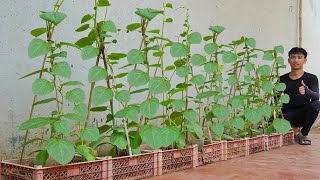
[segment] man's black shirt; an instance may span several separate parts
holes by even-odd
[[[310,73],[304,72],[303,77],[302,75],[299,79],[293,80],[289,77],[289,73],[285,74],[280,77],[280,82],[285,83],[286,85],[286,90],[283,92],[289,95],[290,99],[289,103],[282,106],[282,111],[285,112],[291,111],[297,109],[302,108],[309,103],[314,100],[319,100],[319,89],[318,80],[317,76],[314,75]],[[299,92],[299,87],[302,86],[301,82],[303,79],[304,83],[307,87],[305,87],[305,95],[301,95]]]

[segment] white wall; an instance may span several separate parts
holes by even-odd
[[[2,0],[0,8],[0,57],[1,61],[0,72],[0,81],[1,83],[0,94],[1,101],[0,106],[0,157],[9,158],[17,156],[24,133],[16,130],[20,123],[27,119],[32,98],[31,88],[31,84],[35,77],[22,80],[18,80],[19,77],[40,68],[40,59],[33,60],[29,60],[27,54],[27,48],[28,44],[32,38],[29,33],[32,29],[43,26],[43,22],[38,18],[40,10],[51,10],[52,2],[37,0],[22,1],[18,0]],[[227,27],[220,42],[227,42],[241,37],[242,35],[255,38],[257,42],[258,47],[271,49],[276,45],[282,44],[285,48],[286,52],[293,46],[297,45],[297,0],[227,0],[200,0],[196,1],[192,0],[175,0],[173,4],[175,7],[186,6],[190,8],[190,21],[194,31],[198,31],[204,34],[208,33],[208,27],[211,25],[221,25]],[[83,0],[81,1],[66,1],[62,9],[68,16],[56,33],[57,40],[74,42],[82,36],[73,31],[79,26],[82,15],[92,12],[92,0]],[[111,0],[112,6],[109,12],[110,19],[114,20],[119,28],[125,29],[126,25],[133,22],[138,22],[139,18],[133,13],[137,7],[145,7],[160,8],[163,1],[159,0]],[[307,69],[316,73],[316,68],[319,63],[316,59],[320,52],[315,48],[319,47],[319,35],[317,38],[311,37],[318,34],[320,27],[318,23],[315,29],[312,25],[317,17],[309,22],[306,19],[305,26],[305,37],[304,44],[310,54],[310,62]],[[74,68],[77,72],[73,76],[74,79],[87,79],[87,70],[94,62],[81,62],[79,52],[70,50],[68,60],[72,63]],[[118,37],[120,43],[111,50],[118,52],[127,52],[129,49],[137,47],[139,37],[130,35],[124,33]],[[182,10],[174,10],[167,15],[174,17],[174,23],[168,26],[167,36],[172,36],[182,32],[181,26],[183,22],[184,14]],[[36,115],[40,113],[43,109],[36,109]],[[160,27],[156,22],[152,26]],[[317,0],[309,2],[318,3]]]

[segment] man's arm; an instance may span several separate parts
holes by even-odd
[[[311,83],[308,88],[308,86],[305,86],[305,93],[312,101],[315,100],[319,100],[319,87],[318,80],[317,76],[313,76],[312,80],[311,78]]]

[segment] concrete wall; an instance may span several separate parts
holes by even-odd
[[[51,10],[52,2],[35,0],[24,1],[16,0],[2,0],[0,8],[0,57],[1,61],[0,72],[0,80],[1,84],[0,93],[1,100],[0,107],[0,156],[7,158],[16,157],[19,151],[24,132],[17,131],[19,124],[28,118],[32,97],[31,84],[35,77],[22,80],[17,79],[23,75],[39,69],[41,59],[29,60],[27,54],[27,46],[32,38],[29,33],[32,29],[43,26],[43,22],[38,18],[40,10]],[[206,34],[210,25],[221,25],[227,28],[221,37],[220,42],[228,42],[242,36],[255,37],[258,47],[272,49],[274,45],[284,44],[286,52],[293,46],[297,46],[297,0],[227,0],[197,0],[175,0],[173,4],[177,7],[186,6],[190,9],[190,20],[193,30]],[[84,35],[73,31],[80,26],[80,20],[83,15],[92,12],[92,0],[80,1],[66,1],[62,9],[68,16],[56,33],[57,40],[74,42]],[[160,8],[163,1],[159,0],[111,0],[112,6],[109,12],[108,17],[116,22],[119,28],[124,29],[128,23],[140,21],[134,12],[137,7],[145,7]],[[304,41],[305,47],[310,51],[310,62],[307,69],[316,73],[316,66],[320,63],[316,59],[320,52],[315,49],[319,47],[319,38],[318,33],[320,27],[318,23],[316,29],[312,26],[318,16],[310,11],[303,15],[307,20],[311,15],[311,20],[305,23],[305,33],[306,37]],[[78,52],[70,49],[68,59],[73,65],[73,69],[78,71],[73,75],[73,79],[86,80],[87,76],[86,72],[93,62],[82,62]],[[139,37],[124,33],[117,37],[120,43],[111,49],[116,52],[126,52],[130,49],[137,47]],[[168,25],[167,35],[172,36],[182,32],[181,26],[184,19],[184,12],[181,8],[167,13],[175,19],[173,24]],[[319,4],[317,0],[309,1],[305,7],[311,8],[313,4]],[[35,116],[41,113],[45,108],[36,110]],[[155,23],[150,26],[159,27],[159,24]]]

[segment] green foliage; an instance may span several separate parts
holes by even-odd
[[[28,54],[31,59],[34,58],[45,55],[46,54],[49,52],[50,48],[49,44],[47,42],[37,38],[35,39],[33,39],[30,43],[28,47]]]
[[[188,55],[189,51],[189,49],[184,44],[180,43],[173,43],[170,48],[170,53],[172,57],[182,57]]]

